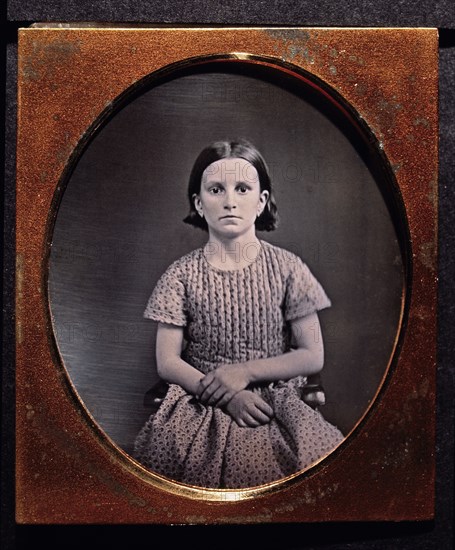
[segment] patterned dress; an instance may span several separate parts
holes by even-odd
[[[207,260],[202,247],[174,262],[159,280],[148,302],[144,316],[153,320],[184,327],[186,345],[181,358],[205,374],[221,365],[280,355],[290,350],[290,321],[330,306],[330,302],[323,289],[307,267],[296,255],[260,240],[260,249],[254,261],[242,269],[225,271],[212,266]],[[136,438],[134,456],[146,467],[173,480],[196,486],[211,488],[244,488],[260,485],[280,479],[304,469],[333,450],[343,439],[342,433],[301,400],[301,392],[307,378],[298,377],[290,380],[267,383],[254,388],[274,410],[274,417],[269,423],[255,428],[242,428],[226,413],[218,408],[204,405],[177,385],[171,384],[165,398],[157,412],[151,416]]]

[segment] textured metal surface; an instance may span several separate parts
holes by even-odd
[[[433,515],[436,262],[437,170],[437,35],[435,30],[411,29],[139,29],[26,29],[20,33],[17,222],[17,520],[24,523],[198,523],[425,519]],[[99,432],[75,397],[55,350],[47,310],[45,281],[49,239],[48,228],[55,213],[55,193],[74,150],[87,135],[87,131],[127,88],[152,72],[183,59],[222,55],[230,62],[240,59],[263,64],[280,62],[283,72],[299,66],[334,88],[362,116],[393,168],[406,209],[412,265],[412,294],[408,285],[409,313],[400,354],[375,410],[345,444],[308,474],[267,489],[238,492],[205,491],[168,484],[138,467]]]

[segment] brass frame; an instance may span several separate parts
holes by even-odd
[[[437,193],[437,30],[430,29],[170,28],[72,28],[37,27],[19,31],[19,97],[17,183],[17,349],[17,520],[21,523],[242,523],[316,521],[429,519],[433,514],[435,402]],[[65,369],[55,341],[47,297],[47,272],[53,224],[67,174],[90,138],[130,92],[149,80],[183,65],[201,64],[212,60],[270,65],[305,81],[333,99],[349,120],[370,140],[395,185],[396,200],[402,201],[401,238],[406,270],[400,320],[394,350],[376,400],[341,447],[308,471],[266,486],[238,491],[201,489],[166,480],[140,467],[102,432],[79,399]],[[116,51],[116,64],[108,63],[112,51]],[[376,464],[374,480],[367,465]],[[97,503],[110,501],[109,508]]]

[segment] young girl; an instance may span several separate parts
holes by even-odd
[[[272,482],[304,469],[334,449],[343,438],[343,434],[301,399],[308,377],[322,370],[324,353],[317,312],[331,305],[323,289],[300,258],[289,252],[258,239],[255,230],[272,230],[276,227],[277,211],[268,170],[264,159],[252,144],[244,140],[214,142],[200,153],[190,175],[188,194],[191,212],[184,221],[208,231],[207,244],[175,261],[160,278],[148,302],[144,316],[159,322],[156,346],[158,375],[170,384],[167,394],[158,410],[146,423],[135,441],[135,457],[154,472],[187,484],[211,488],[245,488]]]

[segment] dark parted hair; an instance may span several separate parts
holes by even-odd
[[[271,179],[267,165],[262,155],[253,144],[243,138],[230,141],[217,141],[204,148],[197,158],[192,169],[189,180],[188,189],[188,197],[190,205],[190,211],[184,222],[208,231],[207,221],[198,214],[195,208],[193,197],[194,194],[199,194],[201,186],[202,176],[206,168],[211,164],[221,159],[236,158],[241,158],[249,162],[257,171],[259,178],[261,192],[265,190],[269,192],[269,196],[265,207],[262,213],[255,221],[256,230],[269,231],[276,229],[278,222],[278,217],[277,208],[273,193]]]

